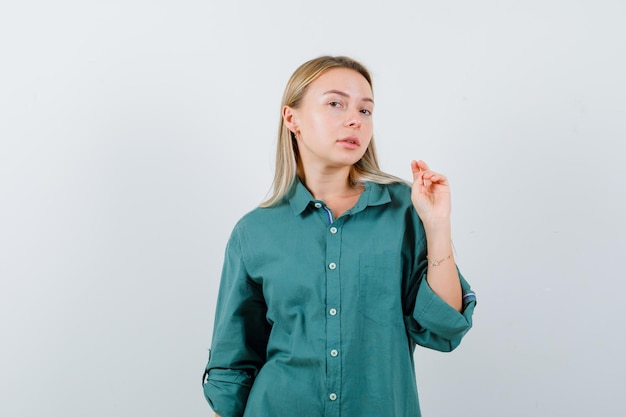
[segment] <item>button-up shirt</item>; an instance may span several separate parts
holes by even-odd
[[[415,417],[420,415],[413,358],[416,344],[441,351],[452,351],[471,327],[476,297],[459,272],[464,302],[462,313],[456,311],[433,292],[427,282],[426,238],[423,226],[411,203],[410,187],[401,183],[384,185],[368,182],[356,205],[336,219],[324,202],[315,199],[298,179],[282,202],[270,208],[258,208],[245,215],[235,226],[227,246],[218,298],[210,356],[203,378],[204,394],[212,408],[223,417],[367,417]]]

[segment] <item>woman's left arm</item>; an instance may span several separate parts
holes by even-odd
[[[428,259],[427,281],[433,292],[452,307],[461,313],[463,306],[463,297],[459,275],[455,264],[451,238],[451,227],[450,216],[451,210],[450,187],[446,177],[432,171],[424,161],[412,161],[411,165],[413,176],[412,194],[411,196],[413,205],[423,223],[426,235]]]

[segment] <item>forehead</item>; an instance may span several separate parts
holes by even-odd
[[[372,94],[372,90],[366,78],[358,72],[354,70],[346,68],[334,68],[325,72],[309,85],[309,90],[318,94],[323,94],[328,91],[336,90],[344,92],[352,96],[363,98],[367,97],[371,98]]]

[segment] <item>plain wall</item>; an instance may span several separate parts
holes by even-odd
[[[622,395],[626,365],[623,354],[625,277],[620,264],[626,248],[625,220],[626,60],[626,3],[620,0],[424,1],[98,1],[4,1],[0,8],[0,416],[201,416],[211,414],[201,389],[225,244],[235,222],[263,199],[271,183],[281,94],[289,75],[304,61],[322,54],[346,54],[364,62],[373,72],[376,98],[375,133],[383,169],[410,179],[410,159],[422,159],[449,177],[453,192],[453,237],[458,265],[479,295],[474,327],[457,351],[446,355],[418,348],[415,358],[424,416],[625,416]]]

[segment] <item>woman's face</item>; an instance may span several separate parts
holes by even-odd
[[[371,140],[373,132],[372,114],[374,105],[371,87],[365,78],[358,72],[345,68],[335,68],[324,73],[309,86],[298,109],[286,107],[282,110],[286,123],[292,132],[296,132],[300,159],[305,166],[318,169],[339,168],[353,165],[362,158]]]

